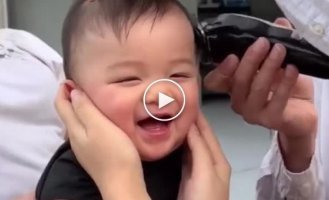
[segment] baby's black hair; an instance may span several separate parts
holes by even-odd
[[[148,12],[156,17],[155,18],[163,16],[172,6],[177,6],[189,20],[193,27],[193,22],[184,6],[176,0],[75,0],[70,9],[64,23],[62,33],[62,43],[64,62],[64,71],[67,79],[72,79],[72,68],[74,57],[76,51],[77,43],[82,35],[88,30],[94,31],[100,34],[104,31],[102,28],[104,23],[110,26],[117,37],[120,39],[124,32],[126,36],[129,32],[129,28],[141,17]]]

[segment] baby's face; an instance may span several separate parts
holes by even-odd
[[[142,159],[148,161],[157,160],[169,154],[183,143],[191,125],[195,122],[199,107],[198,67],[195,57],[194,38],[192,28],[186,18],[178,11],[172,10],[163,17],[156,20],[154,24],[153,17],[143,17],[130,29],[128,38],[120,42],[114,35],[112,31],[105,31],[103,36],[90,33],[83,39],[77,49],[78,55],[76,63],[76,81],[79,86],[91,99],[98,109],[127,134],[135,145]],[[174,80],[183,88],[186,96],[186,105],[184,111],[179,117],[168,123],[151,120],[143,107],[143,95],[148,85],[154,81],[163,78]],[[182,101],[178,100],[165,108],[167,113],[175,114]],[[167,132],[165,137],[158,137],[152,131],[157,131],[161,129]],[[170,90],[168,84],[161,84],[161,90]],[[150,102],[150,107],[155,106]]]

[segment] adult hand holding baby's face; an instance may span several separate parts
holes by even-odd
[[[183,168],[182,178],[178,200],[198,200],[202,199],[213,200],[229,200],[229,188],[231,172],[231,168],[222,151],[219,143],[214,133],[211,129],[206,119],[200,111],[196,125],[193,125],[190,130],[187,141],[189,147],[186,153]]]
[[[145,185],[143,177],[143,173],[140,158],[137,151],[129,138],[126,134],[103,115],[93,104],[85,94],[78,90],[74,90],[70,93],[66,86],[61,85],[56,101],[56,108],[61,118],[64,122],[67,128],[70,144],[79,162],[96,183],[101,192],[104,199],[122,199],[122,195],[137,194],[141,194],[142,199],[148,199]],[[128,200],[133,197],[127,197]]]

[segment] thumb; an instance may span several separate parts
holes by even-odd
[[[69,99],[70,93],[66,86],[63,84],[61,84],[58,91],[55,102],[55,105],[57,112],[64,123],[66,127],[69,138],[73,138],[77,140],[83,139],[85,135],[85,131],[83,126],[80,122],[75,113],[72,105]]]
[[[192,163],[192,175],[197,175],[201,173],[210,172],[215,170],[209,168],[213,167],[213,163],[210,152],[205,142],[202,137],[201,137],[197,127],[193,125],[190,130],[189,134],[188,135],[188,139],[187,139],[191,155],[192,160],[191,165]]]
[[[227,56],[225,60],[221,63],[212,71],[208,74],[206,76],[204,80],[204,84],[206,89],[211,91],[218,92],[229,92],[231,85],[231,79],[232,79],[237,68],[239,63],[239,61],[238,57],[232,54],[228,56]]]
[[[274,22],[275,24],[283,26],[288,28],[293,29],[293,27],[289,20],[283,17],[279,17],[281,18],[277,18]]]
[[[71,96],[73,108],[74,111],[79,120],[86,130],[91,129],[93,129],[97,127],[107,125],[112,123],[96,108],[96,107],[88,97],[86,94],[79,90],[76,89],[71,92]]]
[[[200,135],[204,140],[209,150],[214,163],[214,166],[216,170],[217,174],[222,180],[226,181],[226,182],[230,180],[231,172],[231,168],[229,163],[225,155],[217,138],[211,128],[202,112],[200,110],[197,125],[197,126],[200,132]]]
[[[184,181],[188,181],[186,180],[190,179],[192,172],[192,155],[191,150],[187,147],[186,147],[183,157],[182,174],[182,180]]]

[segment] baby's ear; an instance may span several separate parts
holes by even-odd
[[[72,94],[71,93],[74,89],[78,89],[78,88],[74,81],[72,80],[68,80],[68,79],[64,81],[64,83],[66,90],[68,93],[68,94]],[[70,95],[67,96],[70,98]],[[71,99],[70,100],[71,102]]]

